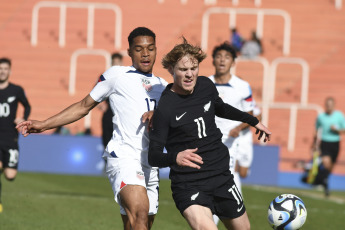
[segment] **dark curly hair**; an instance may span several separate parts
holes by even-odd
[[[129,46],[131,46],[133,43],[134,38],[135,38],[139,36],[148,36],[153,37],[154,41],[156,41],[156,36],[154,32],[149,29],[145,27],[138,27],[136,28],[129,34],[128,39]]]
[[[219,52],[220,50],[224,50],[230,53],[234,61],[237,57],[237,56],[235,48],[232,46],[231,46],[229,42],[225,42],[215,47],[214,48],[212,54],[213,59],[214,59],[218,51]]]

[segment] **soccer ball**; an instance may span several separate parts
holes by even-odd
[[[276,230],[297,230],[301,228],[305,222],[307,215],[307,211],[305,205],[302,200],[298,197],[292,194],[283,194],[276,197],[270,204],[268,210],[268,221],[272,228]]]

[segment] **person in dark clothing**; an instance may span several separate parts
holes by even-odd
[[[18,136],[18,132],[15,126],[22,121],[26,120],[29,116],[31,109],[30,105],[27,99],[22,87],[9,82],[9,77],[11,73],[11,60],[7,58],[0,58],[0,213],[4,210],[1,201],[1,174],[4,173],[5,178],[9,181],[13,181],[17,174],[18,163],[19,157]],[[24,113],[22,118],[16,118],[18,103],[22,104],[24,108]]]
[[[271,132],[254,117],[223,102],[219,96],[216,88],[212,81],[206,77],[198,76],[199,64],[206,56],[200,48],[191,45],[184,39],[183,43],[175,46],[163,59],[162,64],[174,78],[174,82],[168,85],[162,94],[161,99],[153,116],[148,158],[150,165],[154,167],[171,167],[170,176],[172,193],[176,206],[188,222],[192,229],[218,229],[213,220],[212,214],[218,215],[223,222],[227,229],[250,229],[250,225],[241,194],[234,183],[233,176],[229,170],[229,156],[228,149],[221,141],[222,135],[215,122],[215,116],[242,121],[256,127],[260,139],[264,134],[264,142],[270,139]],[[167,154],[162,153],[165,146],[167,150]]]

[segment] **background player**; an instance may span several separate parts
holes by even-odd
[[[229,155],[228,150],[221,141],[222,134],[215,124],[215,115],[225,118],[244,121],[260,129],[260,138],[265,133],[265,141],[270,139],[270,131],[260,123],[256,118],[229,105],[224,103],[220,97],[214,84],[206,77],[198,77],[199,63],[207,56],[200,48],[190,45],[184,38],[184,43],[175,46],[163,59],[162,64],[174,78],[174,83],[168,85],[162,95],[160,103],[157,108],[153,117],[153,128],[150,135],[149,163],[154,166],[164,167],[171,166],[170,176],[173,198],[178,209],[188,222],[192,229],[218,229],[212,218],[212,212],[220,216],[227,229],[250,229],[250,225],[241,196],[233,180],[233,176],[229,170]],[[169,154],[162,153],[165,146]]]
[[[252,95],[252,91],[249,83],[230,73],[230,69],[235,65],[235,60],[237,56],[236,51],[229,43],[225,42],[220,45],[215,47],[212,54],[213,60],[213,64],[215,68],[215,74],[209,77],[215,84],[220,96],[224,102],[240,110],[253,115],[254,105]],[[253,158],[253,153],[252,138],[249,125],[241,122],[216,117],[216,124],[223,134],[222,141],[229,149],[230,155],[230,170],[235,175],[237,170],[241,177],[246,177]],[[241,192],[241,183],[238,174],[235,177],[235,183]]]
[[[19,158],[18,137],[18,132],[15,126],[22,121],[27,119],[30,114],[31,108],[29,103],[25,95],[23,88],[17,85],[13,84],[9,82],[9,78],[11,73],[11,61],[6,58],[1,58],[0,61],[0,212],[4,211],[1,201],[1,191],[2,187],[1,180],[1,175],[3,171],[5,178],[9,181],[13,181],[17,174],[18,162]],[[21,103],[24,107],[24,112],[23,117],[16,118],[17,114],[18,103]]]
[[[144,27],[138,27],[131,32],[128,37],[129,46],[128,53],[132,60],[133,66],[128,67],[120,66],[113,66],[100,76],[99,81],[90,93],[82,100],[70,106],[61,112],[43,121],[29,121],[21,123],[16,127],[22,127],[22,133],[26,136],[31,133],[38,133],[59,126],[74,122],[84,116],[99,103],[109,98],[111,108],[114,112],[114,130],[113,135],[105,150],[103,157],[107,159],[107,166],[106,171],[114,193],[115,200],[119,203],[125,229],[150,229],[158,209],[158,194],[159,186],[158,169],[150,166],[147,161],[148,144],[149,139],[147,130],[144,123],[147,117],[145,112],[153,110],[159,101],[161,93],[165,89],[166,82],[162,79],[153,75],[152,71],[156,56],[156,45],[155,34],[150,30]]]

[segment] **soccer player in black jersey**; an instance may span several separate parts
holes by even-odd
[[[229,170],[229,155],[227,147],[221,141],[222,134],[215,124],[215,116],[245,122],[257,128],[260,140],[264,134],[264,142],[270,139],[271,132],[254,117],[223,102],[211,80],[202,76],[198,77],[199,64],[206,56],[200,48],[191,45],[184,39],[183,43],[175,46],[163,59],[162,64],[174,78],[174,82],[168,85],[162,95],[158,106],[153,116],[152,127],[150,135],[149,162],[152,166],[163,167],[171,166],[170,174],[172,194],[177,208],[186,219],[192,229],[218,229],[213,220],[212,214],[218,215],[223,222],[227,229],[250,229],[250,225],[242,198],[233,180],[233,176]],[[168,154],[162,153],[165,145]]]
[[[30,113],[31,108],[29,103],[25,95],[23,88],[17,85],[13,84],[9,82],[9,78],[11,71],[11,61],[6,58],[0,58],[0,213],[3,209],[1,202],[1,175],[3,171],[6,180],[13,181],[15,178],[17,173],[18,161],[19,157],[18,144],[18,130],[14,127],[20,122],[27,119]],[[21,103],[24,107],[24,113],[23,118],[16,118],[18,103]]]

